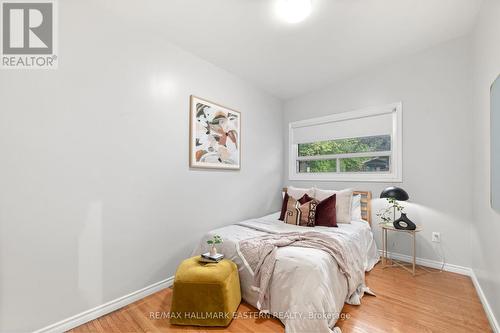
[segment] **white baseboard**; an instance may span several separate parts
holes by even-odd
[[[417,265],[423,266],[436,269],[441,269],[442,266],[444,271],[446,271],[468,276],[471,276],[472,270],[468,267],[445,263],[444,268],[442,262],[428,259],[420,258],[417,257],[416,260]],[[413,262],[413,257],[411,256],[392,252],[388,252],[389,257],[398,260],[405,262]],[[379,251],[380,255],[382,252],[380,249]]]
[[[500,333],[500,327],[498,322],[494,314],[484,293],[474,272],[474,270],[471,270],[471,278],[482,304],[488,318],[491,327],[495,333]]]
[[[485,312],[488,318],[491,327],[495,333],[500,333],[500,327],[498,322],[490,306],[484,293],[474,272],[471,268],[450,264],[445,264],[443,270],[464,275],[469,276],[471,279],[482,304]],[[437,269],[441,269],[442,265],[442,262],[426,259],[421,258],[417,258],[415,262],[419,265]],[[389,257],[398,260],[406,262],[412,262],[413,258],[411,256],[395,253],[388,252]],[[379,250],[380,254],[383,251]]]
[[[136,291],[129,294],[106,303],[56,323],[45,327],[34,332],[35,333],[61,333],[76,327],[107,314],[161,290],[172,286],[174,277],[170,277],[168,278]]]
[[[156,292],[169,287],[173,285],[173,277],[171,277],[124,296],[56,323],[35,331],[34,333],[61,333],[76,327],[114,311],[118,309],[150,295]],[[495,333],[500,333],[500,327],[497,321],[473,270],[467,267],[450,264],[444,264],[444,270],[455,273],[470,276],[480,299],[491,326]],[[417,257],[416,261],[418,265],[439,269],[443,266],[441,262]],[[408,262],[412,262],[412,256],[389,252],[389,256],[397,260]]]

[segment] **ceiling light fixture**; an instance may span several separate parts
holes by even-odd
[[[302,21],[310,15],[312,8],[311,4],[311,0],[277,0],[277,12],[280,18],[284,20],[289,23],[297,23]]]

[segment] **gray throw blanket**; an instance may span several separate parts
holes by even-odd
[[[269,310],[269,288],[276,261],[276,252],[279,247],[290,246],[319,249],[331,255],[338,265],[340,272],[346,277],[348,285],[348,298],[355,294],[360,285],[364,286],[364,271],[362,263],[360,264],[361,253],[359,253],[359,247],[354,244],[349,244],[348,238],[341,234],[329,235],[317,232],[291,232],[289,233],[273,234],[265,235],[240,241],[239,244],[239,251],[248,265],[254,275],[254,287],[259,293],[258,304],[259,309],[265,311]]]

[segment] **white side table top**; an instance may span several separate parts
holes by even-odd
[[[393,231],[404,232],[408,232],[412,233],[415,232],[419,232],[423,230],[423,227],[419,226],[417,226],[415,230],[397,229],[394,227],[392,223],[390,224],[383,224],[381,225],[382,229],[390,230]]]

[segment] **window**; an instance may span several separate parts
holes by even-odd
[[[400,102],[386,106],[355,111],[290,123],[289,127],[290,151],[290,180],[325,180],[348,181],[401,181],[401,117],[402,107]]]

